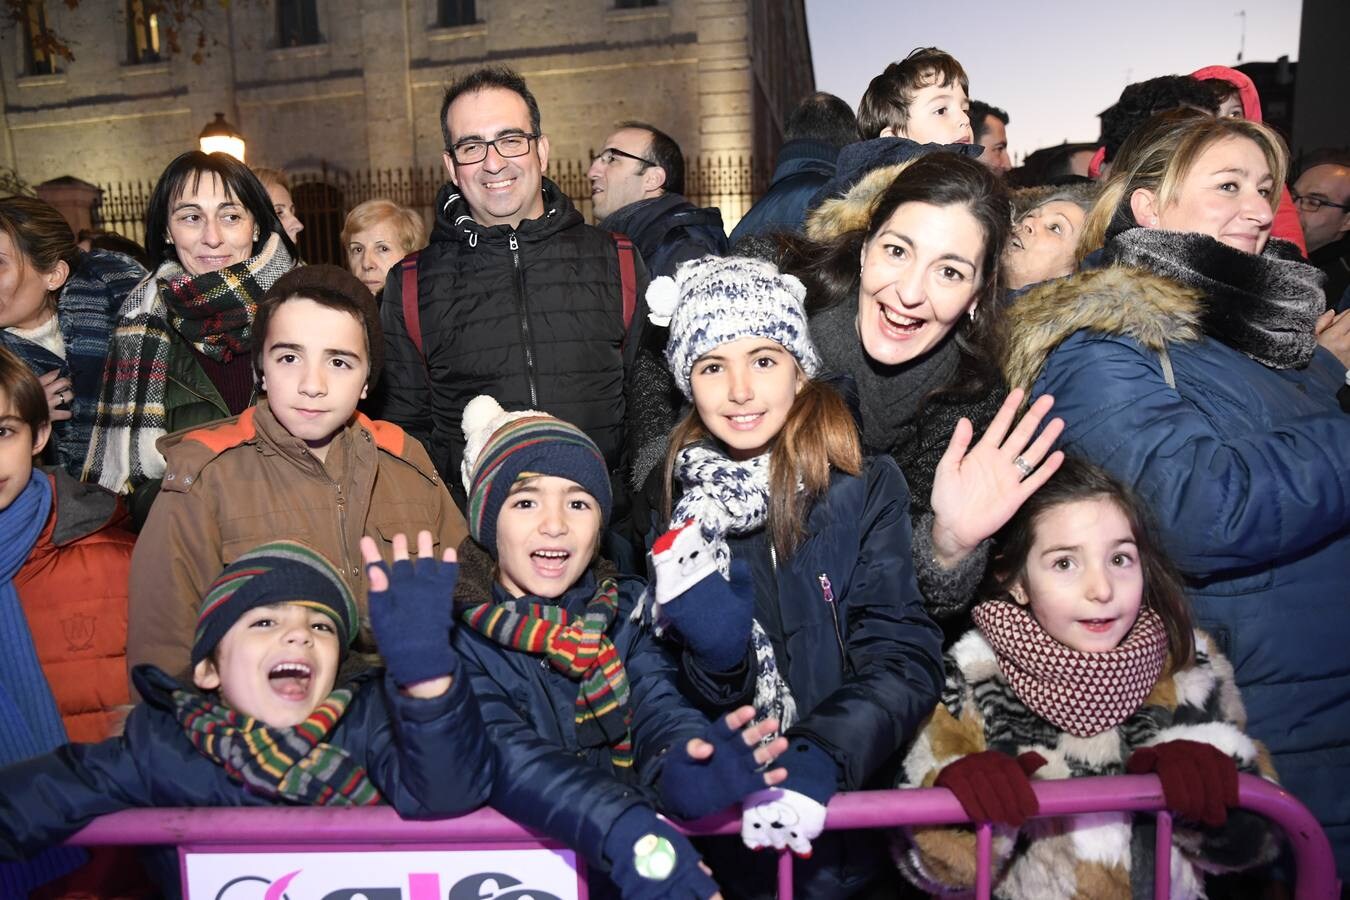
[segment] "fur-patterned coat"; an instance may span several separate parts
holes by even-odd
[[[1302,368],[1272,369],[1201,331],[1207,304],[1219,302],[1171,280],[1136,269],[1110,266],[1040,285],[1019,298],[1008,311],[1009,354],[1003,367],[1008,384],[1055,396],[1054,413],[1067,423],[1058,446],[1100,465],[1137,491],[1155,515],[1167,550],[1186,577],[1197,624],[1207,631],[1232,662],[1251,718],[1251,733],[1269,747],[1284,785],[1312,810],[1332,841],[1343,878],[1350,867],[1350,711],[1350,678],[1346,670],[1345,637],[1350,631],[1350,417],[1339,410],[1335,396],[1346,370],[1323,348]]]
[[[946,682],[942,700],[904,761],[898,787],[931,787],[940,769],[955,760],[990,748],[1011,754],[1038,751],[1048,762],[1031,777],[1037,780],[1124,774],[1124,762],[1135,748],[1183,738],[1212,744],[1232,756],[1241,771],[1275,779],[1266,749],[1245,734],[1245,714],[1230,664],[1206,634],[1196,630],[1196,658],[1192,666],[1162,676],[1142,706],[1118,727],[1088,738],[1073,737],[1028,709],[1006,683],[993,650],[979,630],[969,631],[946,654]],[[994,826],[994,895],[1009,900],[1053,900],[1061,897],[1130,898],[1133,885],[1151,885],[1154,859],[1153,818],[1128,813],[1105,813],[1031,820],[1020,830],[1007,826]],[[1203,871],[1233,871],[1273,859],[1277,846],[1270,827],[1257,815],[1233,809],[1225,827],[1212,829],[1176,820],[1171,858],[1172,898],[1203,897]],[[975,834],[970,828],[928,827],[907,830],[896,838],[895,858],[905,876],[925,890],[938,894],[971,890],[975,880]]]

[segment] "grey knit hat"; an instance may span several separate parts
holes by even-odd
[[[779,343],[795,357],[808,377],[813,377],[821,370],[821,361],[811,341],[804,309],[805,287],[797,277],[782,273],[770,262],[753,258],[707,256],[681,264],[674,277],[663,276],[652,280],[646,295],[652,323],[670,327],[665,359],[684,397],[692,399],[690,377],[695,360],[722,344],[747,337],[762,337]]]

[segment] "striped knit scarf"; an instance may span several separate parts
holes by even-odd
[[[305,721],[291,728],[274,728],[215,702],[196,692],[176,687],[171,692],[176,717],[195,747],[205,756],[223,767],[229,775],[255,795],[288,801],[300,805],[368,806],[380,804],[382,798],[365,771],[343,748],[324,742],[344,713],[354,694],[350,689],[335,690]]]
[[[278,278],[295,265],[275,233],[258,254],[248,260],[196,277],[188,275],[175,260],[167,261],[133,290],[121,306],[108,352],[83,478],[118,493],[164,474],[164,460],[154,443],[166,433],[168,414],[165,406],[172,331],[176,331],[205,356],[224,363],[248,349],[252,321],[260,299]]]
[[[534,654],[542,654],[557,671],[580,683],[575,705],[575,728],[579,744],[586,747],[609,746],[614,767],[631,768],[633,761],[629,680],[617,651],[606,634],[618,611],[618,590],[616,580],[605,577],[580,617],[571,617],[562,607],[522,600],[476,604],[460,613],[465,623],[504,647]]]

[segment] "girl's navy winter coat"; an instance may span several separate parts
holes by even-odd
[[[807,517],[804,540],[790,558],[773,558],[764,531],[730,541],[733,559],[748,562],[755,581],[756,617],[773,642],[776,660],[793,694],[800,717],[787,735],[808,737],[833,757],[841,772],[839,791],[888,786],[903,752],[937,702],[943,683],[941,632],[926,613],[915,579],[911,547],[910,496],[902,474],[890,456],[867,459],[859,477],[835,473],[825,496],[817,501]],[[843,897],[889,866],[879,842],[860,833],[844,840],[820,840],[810,861],[798,863],[798,889],[804,896]],[[687,651],[682,661],[683,686],[712,715],[752,702],[755,684],[752,665],[731,676],[703,671]],[[772,894],[771,859],[760,853],[755,867],[743,852],[738,866],[711,851],[705,855],[719,878],[734,884],[736,873],[754,869],[755,889]]]
[[[577,742],[574,722],[578,683],[554,669],[544,657],[505,647],[462,624],[454,632],[454,643],[477,698],[489,738],[498,756],[490,804],[513,820],[538,829],[582,852],[595,866],[606,868],[599,851],[614,822],[633,805],[654,802],[654,784],[664,752],[702,734],[709,721],[682,698],[675,685],[676,662],[631,616],[645,588],[641,579],[619,578],[619,611],[608,633],[624,665],[629,680],[635,760],[631,771],[612,767],[608,748],[583,748]],[[558,601],[571,613],[580,614],[594,595],[596,580],[590,572]],[[461,571],[457,602],[463,599],[468,573],[467,540],[461,549]],[[504,590],[494,584],[491,597],[499,602],[508,598]]]
[[[0,860],[14,860],[66,839],[100,815],[136,807],[277,806],[277,801],[250,793],[191,743],[175,715],[170,695],[151,686],[138,667],[133,680],[145,701],[130,713],[123,736],[94,744],[70,744],[0,771]],[[404,818],[444,817],[470,811],[486,802],[492,783],[492,753],[479,721],[468,679],[457,675],[447,693],[431,700],[403,697],[389,677],[368,672],[351,683],[356,694],[326,742],[341,747],[363,766],[384,799]]]

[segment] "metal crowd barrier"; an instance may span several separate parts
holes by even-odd
[[[260,854],[470,850],[481,851],[530,849],[576,861],[555,842],[487,808],[459,818],[430,821],[403,821],[388,807],[349,810],[285,807],[278,808],[138,809],[101,817],[67,842],[87,846],[126,845],[177,845],[186,883],[186,854],[256,853]],[[1170,897],[1170,853],[1172,825],[1156,775],[1088,778],[1034,782],[1042,817],[1113,811],[1157,812],[1155,897]],[[1239,806],[1267,817],[1285,831],[1295,864],[1294,900],[1325,900],[1341,896],[1329,840],[1309,811],[1288,792],[1255,776],[1239,776]],[[829,805],[826,827],[830,831],[970,823],[950,791],[935,789],[848,792],[836,796]],[[314,900],[446,900],[447,892],[435,872],[407,875],[407,893],[399,887],[329,892]],[[449,889],[448,899],[485,896],[480,889],[517,889],[491,896],[546,898],[545,885],[532,886],[496,871],[470,876]],[[991,888],[991,826],[977,825],[977,898],[989,898]],[[698,835],[738,835],[740,816],[730,811],[682,826],[687,833]],[[228,882],[212,898],[188,894],[188,900],[234,900],[227,892],[237,882],[266,882],[265,900],[285,900],[290,874],[272,881],[245,875]],[[792,898],[793,856],[785,851],[778,861],[778,898]],[[584,877],[573,895],[586,900]]]

